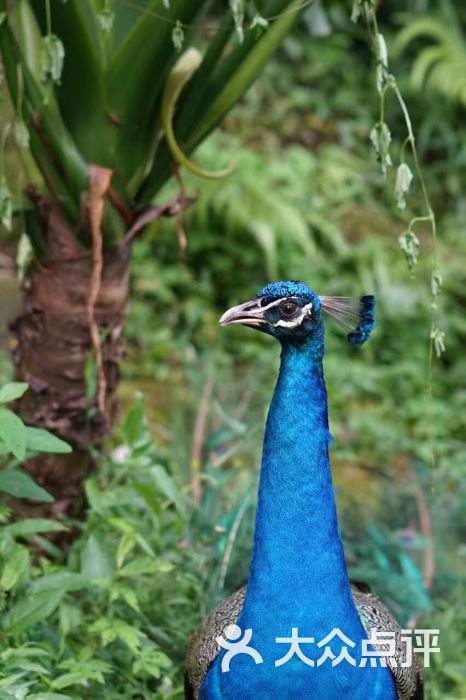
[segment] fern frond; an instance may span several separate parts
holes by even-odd
[[[414,62],[411,74],[412,83],[417,89],[425,86],[444,95],[449,99],[466,105],[466,41],[459,28],[459,21],[456,26],[447,25],[433,17],[424,17],[413,21],[400,32],[395,43],[395,50],[402,51],[416,39],[423,38],[436,43],[421,50]]]

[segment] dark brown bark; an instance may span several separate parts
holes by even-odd
[[[31,386],[19,403],[19,413],[27,424],[48,429],[74,446],[71,455],[40,455],[30,460],[25,467],[37,481],[56,498],[53,504],[34,504],[21,501],[14,505],[18,514],[39,517],[53,517],[61,514],[76,515],[83,505],[83,481],[93,467],[90,448],[99,447],[108,436],[118,413],[116,393],[119,377],[119,363],[123,350],[122,331],[128,296],[129,254],[126,246],[104,256],[99,290],[93,314],[99,330],[105,385],[105,399],[99,410],[96,396],[87,396],[85,375],[89,360],[96,354],[91,338],[88,309],[93,263],[91,255],[78,244],[56,212],[39,202],[47,210],[41,212],[45,223],[48,257],[46,261],[32,263],[23,284],[23,312],[11,325],[11,340],[16,376]]]

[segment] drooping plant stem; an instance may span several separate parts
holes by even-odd
[[[356,4],[363,5],[370,38],[378,61],[380,105],[379,125],[384,125],[384,104],[387,93],[392,90],[395,95],[401,110],[407,133],[406,138],[402,146],[402,157],[406,145],[409,144],[413,160],[415,170],[419,183],[426,214],[411,218],[408,225],[407,233],[412,235],[414,226],[421,222],[429,222],[431,234],[431,273],[430,277],[431,297],[430,325],[427,380],[427,387],[429,418],[429,430],[432,442],[431,457],[432,468],[436,467],[435,438],[435,424],[433,390],[433,369],[434,355],[440,357],[445,350],[444,333],[438,328],[439,308],[439,297],[441,293],[443,282],[438,260],[437,231],[436,216],[430,200],[417,149],[414,131],[408,108],[393,74],[388,72],[386,56],[380,57],[380,42],[384,40],[379,30],[376,12],[369,0],[356,0]],[[411,264],[415,264],[417,258]]]

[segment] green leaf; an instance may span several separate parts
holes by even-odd
[[[63,592],[55,590],[55,591],[47,591],[42,593],[34,594],[30,597],[22,600],[10,610],[4,618],[3,626],[6,631],[16,634],[23,632],[33,625],[49,617],[56,609],[60,603],[63,596]]]
[[[105,680],[101,672],[93,670],[89,670],[83,669],[84,670],[70,672],[57,677],[51,684],[53,688],[60,689],[66,688],[75,685],[88,685],[89,681],[95,681],[104,684]]]
[[[232,24],[229,16],[211,40],[204,55],[201,65],[195,73],[184,90],[175,118],[175,138],[178,143],[185,143],[191,133],[198,114],[205,111],[206,106],[205,99],[209,91],[209,80],[214,73],[220,61],[232,32]],[[165,139],[159,140],[160,122],[157,118],[152,134],[153,144],[147,160],[145,173],[151,172],[142,185],[138,198],[140,202],[147,203],[171,174],[172,154]],[[153,167],[155,153],[157,157],[157,168]]]
[[[17,695],[13,695],[5,691],[1,690],[0,691],[0,700],[16,700]]]
[[[8,403],[14,401],[22,396],[26,392],[29,387],[28,383],[16,382],[12,382],[4,385],[0,390],[0,403]]]
[[[74,700],[71,696],[58,693],[48,692],[34,694],[28,696],[28,700]]]
[[[26,426],[26,439],[27,449],[36,452],[44,452],[60,454],[66,454],[72,452],[71,446],[63,440],[57,437],[45,429],[41,429],[29,426]]]
[[[135,532],[130,531],[124,534],[120,540],[117,550],[116,559],[117,569],[121,568],[127,555],[133,550],[137,542],[137,536]]]
[[[17,547],[11,557],[7,561],[3,570],[0,582],[0,586],[4,591],[8,591],[14,588],[21,579],[23,575],[27,570],[29,565],[29,551],[24,547]]]
[[[117,600],[122,600],[126,602],[131,608],[137,612],[140,612],[140,609],[138,599],[138,595],[135,589],[120,585],[112,585],[110,589],[110,602]]]
[[[35,482],[29,474],[12,469],[0,470],[0,491],[8,494],[17,498],[29,499],[40,502],[49,503],[54,501],[53,496]]]
[[[38,579],[35,579],[31,585],[31,593],[41,593],[47,591],[61,590],[63,592],[67,592],[78,591],[88,587],[90,585],[90,581],[88,577],[80,574],[69,572],[62,572],[45,576]]]
[[[164,671],[172,667],[173,663],[170,658],[165,655],[155,644],[145,644],[142,647],[135,661],[132,666],[133,673],[137,676],[139,675],[143,677],[146,675],[159,679]]]
[[[150,476],[153,483],[159,491],[172,501],[179,512],[182,516],[186,516],[186,506],[185,501],[173,479],[161,465],[156,465],[150,469]]]
[[[63,42],[66,52],[61,83],[54,91],[59,104],[63,121],[84,157],[90,162],[106,165],[111,163],[111,142],[114,130],[110,126],[106,109],[104,77],[104,63],[106,59],[97,13],[93,12],[87,0],[67,0],[67,2],[53,2],[53,29]],[[30,3],[43,34],[47,33],[46,3],[41,1]],[[93,76],[88,80],[83,80],[82,75]]]
[[[57,522],[45,519],[37,518],[38,519],[30,518],[3,527],[3,532],[7,533],[13,537],[26,537],[35,535],[40,533],[51,532],[66,531],[68,528]]]
[[[98,633],[104,646],[106,646],[116,640],[120,640],[128,646],[134,654],[138,653],[142,641],[146,635],[139,629],[128,624],[124,620],[101,618],[92,626],[92,631]]]
[[[202,140],[218,123],[247,90],[258,76],[300,13],[299,10],[302,6],[302,0],[292,0],[284,5],[281,16],[269,25],[268,29],[264,32],[248,51],[228,80],[224,82],[224,76],[218,76],[217,81],[213,89],[216,93],[215,98],[203,115],[190,137],[187,144],[187,151]],[[241,46],[239,52],[242,56]]]
[[[0,437],[9,449],[19,461],[23,461],[26,453],[26,428],[22,420],[11,411],[5,408],[0,408]]]
[[[27,659],[30,657],[37,658],[50,657],[50,653],[51,652],[39,647],[29,646],[28,644],[21,646],[10,647],[1,653],[2,660],[9,661],[12,659],[18,659],[20,664],[23,659]],[[13,663],[17,663],[14,660]]]
[[[81,624],[83,617],[83,612],[81,608],[74,605],[70,605],[63,601],[59,610],[59,627],[63,638],[68,636],[72,630],[76,629]]]
[[[107,87],[109,98],[108,110],[119,120],[120,124],[115,134],[115,156],[121,176],[128,180],[137,172],[146,161],[148,144],[158,116],[161,93],[164,81],[178,55],[173,45],[172,34],[173,26],[178,19],[181,25],[190,24],[203,8],[204,2],[194,2],[190,0],[173,0],[168,10],[161,0],[153,0],[147,4],[147,11],[142,14],[115,53],[108,69]]]
[[[165,135],[165,139],[176,162],[200,177],[216,179],[230,174],[232,170],[231,166],[223,170],[217,171],[208,171],[195,164],[186,157],[177,142],[173,129],[173,118],[177,102],[180,94],[198,68],[202,60],[201,54],[195,49],[191,47],[179,58],[168,77],[163,91],[161,111],[161,120]]]
[[[113,576],[113,567],[107,554],[100,542],[94,535],[90,535],[84,547],[81,558],[81,573],[89,579],[111,579]]]
[[[148,441],[150,437],[148,427],[147,419],[145,413],[145,401],[143,393],[138,392],[135,397],[134,403],[124,422],[122,430],[124,436],[129,445],[133,446],[137,446]]]
[[[168,573],[172,571],[174,567],[173,563],[150,557],[138,557],[126,565],[118,572],[121,577],[134,577],[144,575],[160,573]]]
[[[51,109],[44,103],[43,91],[27,65],[8,20],[0,24],[0,46],[5,74],[12,99],[15,104],[21,105],[21,115],[25,122],[30,134],[31,151],[50,189],[61,201],[61,205],[70,217],[79,217],[79,204],[82,192],[88,185],[88,167],[76,149],[57,111]],[[40,119],[41,129],[39,133],[37,126],[37,119]],[[34,3],[35,7],[44,3]],[[54,160],[59,161],[56,168]]]

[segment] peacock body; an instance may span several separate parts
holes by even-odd
[[[266,423],[250,579],[246,587],[221,603],[201,624],[188,650],[186,698],[198,700],[296,700],[407,700],[422,697],[422,684],[417,665],[403,669],[399,626],[376,597],[351,585],[347,573],[337,516],[330,464],[327,396],[323,372],[324,334],[322,310],[326,311],[346,328],[350,342],[363,344],[374,326],[374,297],[351,299],[320,297],[303,283],[290,281],[270,284],[260,291],[254,300],[230,309],[221,319],[222,325],[241,324],[252,326],[277,338],[282,347],[280,372]],[[396,655],[387,659],[387,666],[362,661],[363,642],[373,628],[396,633]],[[259,652],[260,661],[245,653],[235,655],[226,671],[225,660],[228,649],[219,647],[218,639],[229,635],[233,639],[249,630],[252,635],[249,645]],[[333,663],[339,652],[322,661],[322,649],[317,645],[335,630],[342,631],[347,642],[337,637],[339,651],[349,641],[350,662],[345,658],[339,663]],[[286,658],[293,633],[306,641],[299,645],[303,655],[295,653]]]

